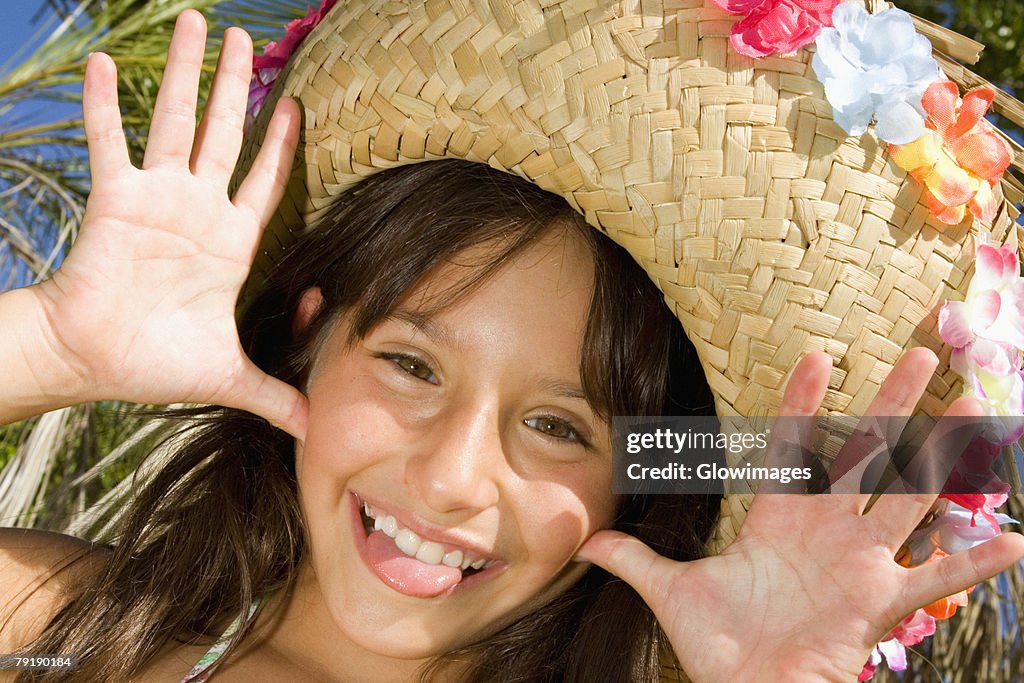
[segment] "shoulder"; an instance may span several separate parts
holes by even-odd
[[[108,554],[104,547],[62,534],[28,529],[0,528],[0,652],[11,652],[37,637],[55,613],[61,608],[73,589],[96,574],[102,566]]]

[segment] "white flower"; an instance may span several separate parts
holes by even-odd
[[[1000,525],[1020,522],[1002,513],[989,512],[986,516],[979,515],[951,501],[940,499],[936,516],[928,526],[915,530],[910,536],[906,544],[911,553],[911,566],[922,565],[932,554],[937,546],[948,554],[963,552],[979,545],[1001,534]]]
[[[835,121],[850,135],[861,136],[873,119],[876,123],[876,134],[880,139],[893,144],[904,144],[914,141],[924,133],[926,114],[921,103],[923,94],[930,84],[942,76],[937,63],[932,57],[932,46],[926,38],[916,33],[910,15],[893,7],[872,16],[856,4],[844,3],[833,11],[833,28],[824,28],[817,39],[817,50],[812,63],[813,69],[825,87],[826,96],[833,108]]]

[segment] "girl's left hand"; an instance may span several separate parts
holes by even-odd
[[[937,494],[891,494],[881,496],[867,514],[864,510],[871,496],[852,494],[810,495],[761,494],[755,498],[737,540],[721,554],[690,562],[676,562],[659,555],[637,539],[616,531],[600,531],[585,543],[578,557],[602,566],[634,587],[652,609],[669,638],[683,668],[694,683],[717,681],[854,681],[874,646],[901,620],[915,610],[997,574],[1024,555],[1024,536],[1009,532],[966,552],[908,570],[894,561],[895,554],[932,505]],[[915,349],[905,354],[882,386],[868,414],[884,416],[911,415],[938,361],[929,350]],[[785,394],[781,415],[815,415],[826,388],[832,360],[821,352],[805,357],[795,370]],[[960,398],[946,414],[977,414],[977,402]]]

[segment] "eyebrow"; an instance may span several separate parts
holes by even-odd
[[[585,401],[589,403],[586,394],[578,384],[563,382],[555,380],[545,380],[542,385],[544,390],[552,393],[560,397]]]
[[[430,339],[435,342],[458,347],[459,343],[455,335],[445,326],[436,322],[432,317],[420,311],[401,308],[396,308],[387,315],[385,319],[392,319],[410,324]]]
[[[403,308],[395,308],[385,318],[408,323],[433,341],[440,343],[458,347],[459,343],[456,335],[447,327],[438,323],[430,316],[420,311]],[[541,386],[543,390],[563,398],[583,401],[589,404],[590,402],[586,394],[578,383],[566,382],[550,378],[542,381]]]

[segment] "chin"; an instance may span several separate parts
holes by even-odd
[[[362,650],[387,659],[424,662],[493,635],[516,617],[490,618],[482,613],[501,594],[507,594],[507,587],[496,586],[508,565],[504,563],[489,570],[467,572],[468,576],[451,589],[435,597],[423,598],[405,594],[390,585],[371,567],[366,555],[367,530],[357,508],[346,504],[338,525],[324,524],[331,531],[319,538],[319,548],[310,547],[310,565],[326,608],[344,639]],[[337,543],[339,536],[346,541]]]
[[[522,563],[518,557],[491,557],[478,569],[465,571],[459,582],[424,597],[413,587],[399,585],[389,568],[381,569],[381,553],[374,551],[370,537],[375,533],[372,516],[365,511],[363,499],[347,489],[336,506],[315,511],[311,521],[307,515],[312,544],[309,560],[325,606],[343,639],[360,649],[381,658],[421,663],[488,638],[525,615],[535,611],[578,581],[590,566],[549,557],[543,564]],[[408,562],[407,558],[399,558],[399,567]],[[394,552],[384,560],[394,561]]]

